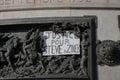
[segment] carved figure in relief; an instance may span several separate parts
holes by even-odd
[[[1,50],[6,53],[3,53],[8,63],[8,64],[14,73],[14,70],[15,72],[12,62],[11,64],[11,59],[15,54],[14,55],[15,51],[16,49],[17,51],[17,47],[19,43],[19,38],[18,37],[14,37],[10,39],[6,42],[6,43],[2,48]]]
[[[63,56],[63,58],[62,56],[60,60],[63,60],[61,61],[60,62],[60,66],[57,71],[57,73],[61,73],[66,74],[71,72],[72,70],[70,69],[72,69],[71,65],[72,67],[71,62],[71,57]]]
[[[25,39],[23,43],[23,53],[24,53],[27,60],[28,62],[29,60],[28,53],[30,49],[29,48],[31,47],[30,42],[31,44],[32,37],[31,36],[34,30],[35,29],[32,29],[26,33]]]
[[[46,70],[45,74],[46,73],[47,74],[54,73],[52,74],[57,73],[59,72],[56,70],[58,70],[60,65],[59,62],[58,56],[50,56],[46,59],[48,60],[48,64]]]
[[[37,59],[37,55],[38,51],[37,49],[40,47],[37,47],[37,45],[39,41],[39,30],[35,31],[37,32],[33,32],[32,36],[31,34],[32,38],[31,36],[31,43],[27,46],[29,46],[30,52],[28,52],[29,60],[29,64],[32,64],[35,59],[36,57]]]
[[[82,54],[80,66],[80,71],[79,75],[83,74],[86,75],[87,75],[86,61],[87,60],[88,46],[89,44],[87,39],[88,37],[88,32],[86,31],[84,31],[82,37],[81,47],[82,49]]]
[[[51,28],[50,26],[50,30],[51,30],[56,33],[60,33],[62,30],[62,26],[61,26],[56,23],[55,22]]]
[[[42,52],[44,49],[43,49],[43,40],[41,36],[42,36],[42,33],[40,33],[39,29],[36,30],[36,32],[34,33],[33,42],[32,43],[34,44],[32,45],[31,50],[33,50],[31,51],[30,58],[32,63],[37,60],[38,61],[37,63],[39,63],[39,69],[41,65],[41,71],[44,72],[45,68],[42,61]],[[37,59],[38,59],[38,60]]]

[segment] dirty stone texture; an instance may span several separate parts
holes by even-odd
[[[33,18],[48,17],[74,17],[89,16],[96,16],[98,21],[97,37],[100,40],[119,40],[120,38],[120,29],[118,27],[118,15],[120,15],[120,11],[118,10],[112,10],[114,11],[110,10],[75,10],[63,9],[65,10],[59,9],[61,10],[38,10],[22,11],[17,11],[5,12],[1,12],[0,15],[0,19],[10,19],[25,18],[31,18],[35,17]]]
[[[120,72],[120,66],[113,67],[103,66],[105,67],[98,66],[99,76],[99,80],[120,80],[120,74],[119,76]]]
[[[80,8],[90,7],[94,8],[97,7],[102,8],[106,7],[107,8],[112,8],[110,7],[115,8],[120,8],[120,1],[118,0],[113,0],[115,1],[111,0],[98,0],[100,1],[96,0],[0,0],[0,10],[4,10],[8,9],[6,10],[21,9],[26,9],[30,8],[28,9],[34,8],[32,9],[39,8],[54,8],[58,7],[56,8],[67,7],[74,7],[72,8],[77,7],[82,7]]]
[[[110,10],[71,10],[63,9],[65,10],[59,9],[61,10],[38,10],[24,11],[20,11],[4,12],[0,12],[0,19],[9,19],[26,18],[31,18],[35,17],[33,18],[44,17],[78,17],[87,15],[92,16],[97,16],[98,22],[97,35],[97,39],[102,40],[120,40],[120,30],[118,26],[118,15],[120,15],[120,11],[118,10],[112,10],[114,11]],[[98,66],[98,79],[101,80],[120,80],[120,66],[111,67],[107,66]]]

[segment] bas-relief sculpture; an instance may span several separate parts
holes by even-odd
[[[66,55],[60,56],[62,55],[47,56],[43,56],[43,51],[45,50],[44,43],[43,32],[41,28],[37,28],[31,27],[31,29],[26,32],[20,32],[14,33],[10,32],[0,33],[0,74],[0,78],[7,79],[5,78],[11,79],[11,78],[15,79],[20,78],[41,78],[39,77],[45,78],[48,76],[52,76],[54,79],[54,76],[52,75],[63,76],[67,77],[72,76],[78,77],[84,76],[88,77],[89,70],[88,67],[88,58],[89,50],[88,52],[90,41],[89,37],[90,38],[89,34],[90,26],[88,22],[87,21],[85,22],[77,23],[73,22],[59,23],[51,23],[54,25],[49,26],[49,29],[47,30],[51,30],[57,34],[58,33],[60,33],[65,30],[73,30],[76,37],[80,38],[81,42],[80,44],[81,48],[81,54],[79,55]],[[42,24],[38,25],[41,26],[41,25]],[[70,75],[69,76],[65,76],[68,75]],[[47,26],[47,23],[46,24]]]
[[[97,52],[97,62],[99,65],[103,65],[114,66],[120,65],[120,40],[116,41],[109,40],[106,40],[102,41],[98,41],[97,50],[96,54]]]
[[[96,47],[97,53],[96,51],[97,55],[97,62],[98,64],[104,66],[102,65],[115,66],[120,65],[120,40],[115,41],[111,40],[106,40],[102,41],[98,40],[97,43],[97,49]],[[120,16],[118,16],[118,22],[120,22]],[[118,29],[120,28],[119,26]]]
[[[80,38],[80,55],[61,55],[47,56],[43,56],[43,52],[45,49],[44,44],[45,42],[43,36],[43,31],[40,27],[36,28],[32,27],[28,30],[24,32],[1,32],[0,35],[0,78],[6,79],[6,78],[10,79],[11,78],[15,79],[20,78],[50,78],[48,77],[54,78],[54,74],[55,75],[60,78],[64,76],[66,78],[70,76],[75,76],[73,77],[81,78],[81,76],[85,76],[88,77],[89,75],[89,67],[88,61],[90,45],[90,33],[89,33],[91,29],[90,23],[86,21],[84,22],[81,21],[80,23],[78,22],[67,22],[49,23],[51,24],[46,23],[46,25],[50,25],[47,28],[48,31],[52,31],[56,34],[58,33],[62,33],[62,31],[73,30],[76,37]],[[116,41],[108,40],[104,40],[106,41],[98,41],[97,44],[96,52],[97,54],[97,62],[99,65],[103,65],[114,66],[120,65],[120,40]],[[41,26],[41,24],[38,25]]]

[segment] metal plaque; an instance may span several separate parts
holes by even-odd
[[[83,17],[67,18],[63,17],[65,18],[37,18],[23,19],[19,19],[1,20],[0,23],[0,79],[52,79],[71,79],[90,80],[94,80],[93,74],[95,74],[93,68],[94,67],[93,56],[95,53],[95,35],[96,21],[96,17]]]

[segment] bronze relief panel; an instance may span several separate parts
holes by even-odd
[[[95,48],[95,39],[96,17],[83,17],[77,18],[46,18],[26,19],[6,20],[4,20],[0,21],[0,73],[0,78],[3,79],[32,79],[36,78],[41,79],[77,79],[84,80],[82,79],[89,80],[93,80],[93,54],[95,54],[95,51],[93,51]],[[47,34],[47,39],[45,35],[46,32],[50,32]],[[49,36],[50,39],[48,39]]]

